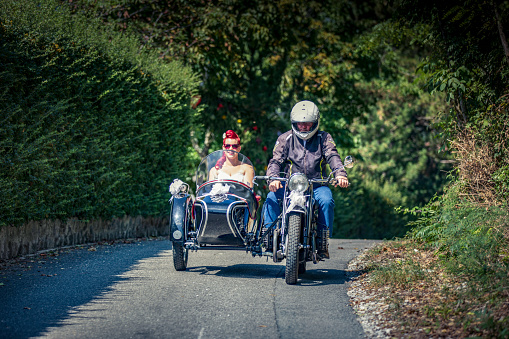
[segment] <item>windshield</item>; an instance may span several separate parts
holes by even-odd
[[[198,188],[210,180],[232,180],[241,182],[252,188],[253,186],[254,168],[250,160],[242,154],[232,150],[225,151],[221,150],[212,153],[203,159],[198,167],[196,174],[196,183]]]
[[[226,199],[241,201],[247,203],[250,216],[253,220],[255,217],[257,202],[253,189],[254,167],[247,157],[235,151],[231,150],[225,151],[221,150],[212,153],[202,160],[198,168],[196,175],[196,181],[197,185],[196,196],[197,200],[205,200],[210,198],[212,202],[216,202],[220,203]]]

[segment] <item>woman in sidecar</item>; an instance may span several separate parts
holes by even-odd
[[[174,187],[174,191],[181,195],[179,199],[172,191],[172,203],[170,239],[173,245],[174,265],[177,270],[185,270],[187,265],[188,250],[208,245],[215,245],[245,247],[251,246],[257,237],[256,212],[258,208],[258,201],[253,190],[254,169],[250,160],[239,152],[241,149],[239,137],[232,131],[227,131],[223,137],[223,150],[215,151],[202,160],[196,172],[196,197],[193,202],[184,185],[181,190]],[[180,203],[180,211],[176,203]],[[178,219],[183,220],[179,225]]]
[[[194,211],[195,225],[197,229],[197,244],[240,246],[245,246],[247,235],[252,231],[258,204],[251,187],[254,174],[253,167],[248,158],[234,151],[227,151],[216,151],[203,160],[197,172],[197,184],[196,199],[194,205]],[[225,153],[237,158],[239,163],[236,167],[243,168],[233,169],[235,173],[228,174],[221,170],[216,170],[216,163],[221,160]]]

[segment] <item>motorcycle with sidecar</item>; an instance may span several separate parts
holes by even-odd
[[[316,264],[322,259],[316,254],[327,245],[328,234],[317,231],[317,206],[313,198],[313,184],[331,184],[334,172],[324,179],[308,179],[303,173],[295,173],[288,177],[254,176],[255,186],[257,180],[278,180],[286,182],[281,215],[271,224],[265,224],[262,215],[258,217],[259,199],[252,186],[234,177],[209,178],[211,170],[225,151],[219,150],[210,154],[201,161],[195,174],[196,188],[195,195],[190,194],[190,185],[176,178],[170,186],[170,239],[172,246],[174,267],[178,271],[186,270],[190,252],[206,247],[229,249],[242,248],[254,256],[267,256],[272,258],[275,263],[286,259],[285,281],[289,284],[296,284],[299,274],[305,273],[307,261],[311,261]],[[238,160],[243,165],[254,169],[250,159],[238,152]],[[354,163],[352,157],[346,157],[344,167],[351,167]]]

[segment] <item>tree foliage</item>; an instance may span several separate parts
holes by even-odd
[[[462,187],[460,194],[468,200],[481,205],[498,205],[507,203],[509,158],[507,97],[508,93],[509,52],[504,28],[509,20],[508,3],[504,1],[431,2],[407,1],[402,9],[404,23],[412,25],[418,22],[427,24],[430,28],[426,41],[433,53],[421,64],[421,69],[427,76],[427,87],[431,93],[444,93],[448,107],[438,116],[438,125],[442,132],[442,137],[448,141],[448,147],[452,148],[456,155],[456,184]]]
[[[509,51],[505,34],[509,20],[509,3],[505,1],[405,1],[400,14],[403,25],[427,24],[430,33],[425,41],[432,52],[420,67],[427,79],[427,89],[433,94],[445,95],[445,108],[437,118],[437,123],[445,142],[444,146],[451,150],[455,159],[454,169],[451,173],[451,182],[446,186],[444,194],[438,195],[423,208],[411,211],[419,218],[410,224],[414,227],[408,237],[434,250],[441,262],[453,276],[465,282],[465,291],[470,291],[469,299],[481,300],[485,312],[470,329],[473,335],[482,335],[484,329],[494,337],[506,335],[506,296],[500,293],[507,286],[509,235],[507,220],[507,205],[509,181],[508,97]]]
[[[418,38],[426,35],[427,30],[425,26],[406,27],[395,21],[385,20],[370,31],[362,34],[356,42],[356,52],[363,56],[378,60],[378,76],[356,84],[357,89],[363,92],[369,103],[367,112],[353,120],[350,129],[355,136],[356,146],[352,151],[362,159],[353,170],[353,186],[345,195],[339,196],[340,203],[336,213],[342,213],[345,224],[340,228],[342,237],[351,237],[390,238],[394,236],[403,236],[408,230],[406,224],[413,218],[397,213],[400,206],[423,206],[435,192],[439,192],[446,181],[446,171],[450,170],[450,161],[447,154],[439,152],[441,143],[433,126],[434,117],[441,107],[440,99],[426,94],[422,90],[424,80],[421,73],[416,72],[419,60],[414,56],[428,53],[426,47],[419,43],[414,43]]]
[[[411,42],[411,34],[423,35],[418,27],[399,33],[402,27],[388,21],[394,9],[390,4],[373,1],[354,3],[347,1],[235,1],[132,1],[104,0],[91,7],[88,2],[73,2],[74,11],[91,9],[107,24],[123,32],[133,32],[138,36],[141,48],[157,51],[163,60],[179,60],[193,68],[201,77],[200,93],[194,99],[195,115],[188,118],[193,122],[191,130],[194,161],[220,146],[222,132],[232,128],[240,134],[245,152],[254,162],[258,174],[264,171],[277,135],[290,128],[289,111],[298,100],[308,99],[316,102],[321,109],[321,127],[333,135],[343,156],[352,152],[360,161],[359,168],[350,174],[356,186],[346,194],[334,192],[341,223],[336,236],[390,237],[402,233],[406,218],[393,212],[395,207],[422,204],[433,195],[443,182],[445,175],[440,178],[441,157],[436,155],[436,144],[433,140],[429,122],[432,111],[422,99],[418,83],[413,83],[416,65],[414,52],[423,52]],[[190,163],[187,180],[191,179],[192,167]],[[410,137],[415,144],[404,143]],[[263,187],[259,187],[259,194],[264,195]],[[405,85],[398,84],[403,78]],[[365,215],[366,208],[372,212]]]

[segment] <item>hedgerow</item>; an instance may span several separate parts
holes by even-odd
[[[20,225],[29,220],[79,218],[108,218],[127,215],[159,215],[166,212],[167,185],[171,178],[179,174],[185,160],[189,126],[191,112],[189,102],[197,87],[197,80],[192,72],[177,62],[164,63],[153,53],[139,49],[136,40],[127,34],[116,33],[82,13],[72,15],[65,6],[54,0],[39,1],[21,0],[0,3],[0,194],[0,225]]]

